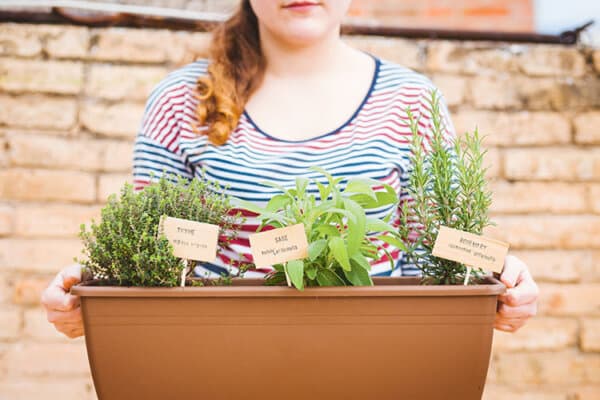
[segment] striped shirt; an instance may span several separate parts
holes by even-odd
[[[362,102],[351,117],[336,130],[308,140],[293,141],[276,138],[261,130],[245,110],[225,145],[217,146],[210,143],[206,135],[196,135],[191,127],[197,122],[195,111],[198,101],[195,95],[196,81],[199,76],[207,73],[208,59],[200,59],[172,72],[155,87],[148,98],[142,122],[135,142],[133,175],[135,188],[139,190],[149,183],[151,172],[158,178],[164,170],[191,179],[200,177],[204,169],[204,179],[215,180],[227,188],[227,194],[264,206],[277,191],[260,183],[267,180],[285,187],[293,187],[297,176],[317,179],[325,184],[325,179],[308,167],[320,166],[336,177],[367,177],[385,182],[397,191],[401,203],[410,199],[405,189],[411,169],[409,155],[411,133],[408,122],[407,107],[418,120],[420,133],[426,138],[431,137],[431,112],[428,101],[432,91],[438,91],[430,80],[418,73],[392,62],[367,53],[373,57],[376,66],[370,87]],[[217,276],[228,271],[235,273],[239,260],[252,261],[247,235],[256,231],[259,224],[256,218],[249,217],[238,232],[238,238],[227,248],[221,250],[215,262],[201,264],[195,271],[198,276]],[[393,269],[383,250],[380,260],[372,263],[371,276],[420,275],[420,270],[410,263],[399,249],[381,243],[393,258]],[[394,210],[384,207],[366,212],[368,216],[379,218],[393,212],[392,224],[400,224],[399,207]],[[444,123],[444,132],[450,140],[455,134],[443,97],[440,104]],[[245,277],[263,276],[272,268],[262,268],[246,272]],[[312,182],[307,190],[319,198],[318,188]]]

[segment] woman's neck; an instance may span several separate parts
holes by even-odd
[[[330,72],[338,71],[341,66],[346,65],[347,61],[356,55],[356,50],[349,46],[340,39],[339,28],[332,30],[324,37],[309,44],[292,44],[280,41],[263,28],[260,29],[261,49],[266,60],[266,75],[280,79],[285,79],[289,77],[296,79],[321,77]]]

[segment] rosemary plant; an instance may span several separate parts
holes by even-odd
[[[466,277],[467,267],[463,264],[433,256],[432,251],[440,226],[444,226],[480,235],[485,227],[493,224],[488,218],[488,210],[491,203],[491,193],[487,188],[485,173],[488,168],[483,168],[483,159],[486,151],[482,149],[481,140],[477,129],[472,133],[467,133],[461,138],[452,139],[446,137],[440,98],[436,91],[433,91],[428,101],[431,111],[431,134],[427,142],[419,130],[418,119],[408,110],[412,138],[411,145],[411,170],[407,191],[413,201],[401,203],[402,219],[399,232],[407,250],[408,261],[413,262],[423,273],[423,283],[436,284],[462,284]],[[483,272],[480,268],[474,268],[472,273],[475,283]]]
[[[219,225],[222,233],[219,245],[224,245],[233,238],[233,226],[239,223],[238,216],[228,215],[231,208],[229,200],[217,183],[212,183],[204,179],[194,179],[190,181],[182,177],[163,175],[158,181],[147,186],[141,192],[134,192],[132,184],[125,184],[118,199],[114,194],[109,197],[108,202],[101,212],[101,222],[92,221],[89,232],[83,223],[79,235],[83,242],[85,259],[77,261],[83,265],[88,275],[107,284],[123,286],[154,286],[171,287],[179,285],[183,268],[187,266],[190,275],[195,265],[194,261],[188,261],[188,265],[184,265],[181,259],[174,256],[172,246],[163,235],[158,235],[159,220],[162,215]]]

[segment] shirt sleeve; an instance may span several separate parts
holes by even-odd
[[[135,190],[140,190],[150,183],[156,181],[166,174],[173,182],[178,175],[189,180],[193,178],[194,174],[193,168],[187,161],[179,145],[182,112],[185,102],[186,84],[174,82],[167,78],[153,89],[147,100],[142,119],[134,144],[133,159],[133,179]]]
[[[441,122],[442,133],[447,144],[446,148],[455,158],[453,143],[456,138],[456,134],[444,96],[433,84],[423,90],[420,101],[418,110],[415,116],[418,120],[418,134],[424,138],[424,144],[426,148],[431,148],[430,144],[433,137],[433,122],[431,104],[431,97],[434,92],[438,100]],[[404,170],[401,176],[401,188],[399,202],[400,212],[402,212],[402,206],[406,203],[412,202],[413,200],[407,189],[410,175],[412,172],[410,163],[408,163],[409,167]],[[414,260],[408,258],[407,254],[403,253],[400,262],[401,271],[403,276],[421,276],[421,271]],[[414,229],[418,227],[418,222],[409,222],[410,229]],[[420,254],[424,254],[424,248],[421,246],[416,248],[416,252]]]

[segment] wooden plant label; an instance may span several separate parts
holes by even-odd
[[[308,257],[308,242],[303,224],[296,224],[288,227],[275,229],[249,235],[249,239],[254,262],[259,268],[294,260],[303,259]]]
[[[505,242],[451,228],[445,226],[441,226],[433,248],[432,254],[437,257],[459,262],[471,267],[481,268],[485,270],[501,273],[504,265],[504,261],[509,248],[509,244]]]
[[[163,215],[160,221],[159,230],[169,241],[172,245],[174,250],[174,255],[183,259],[187,259],[210,262],[215,260],[216,256],[219,231],[219,226],[200,222],[170,217]]]

